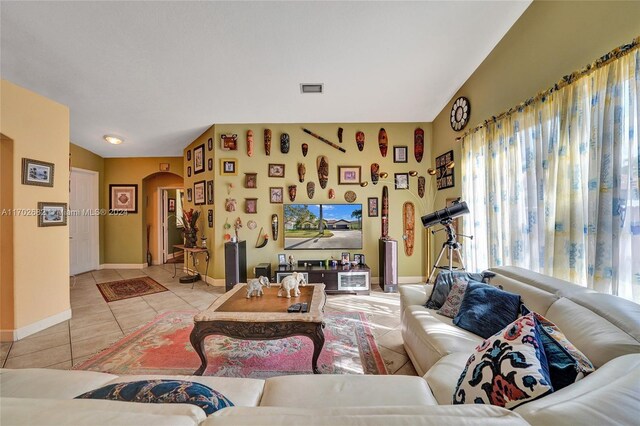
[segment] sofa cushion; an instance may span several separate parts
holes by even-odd
[[[402,335],[405,348],[419,374],[423,375],[441,358],[451,353],[462,352],[470,354],[476,346],[482,342],[482,338],[468,331],[462,329],[452,324],[452,320],[422,306],[413,305],[406,308],[402,325]]]
[[[472,280],[479,281],[483,281],[483,275],[480,273],[470,273],[462,271],[441,271],[436,278],[433,290],[425,305],[428,309],[440,309],[445,302],[446,298],[450,291],[456,277],[467,281]]]
[[[496,272],[495,277],[491,278],[491,284],[498,285],[504,290],[521,296],[521,302],[527,305],[533,311],[546,315],[548,308],[561,297],[556,294],[557,291],[554,285],[545,286],[541,281],[544,276],[540,274],[536,274],[540,279],[533,284],[529,284],[526,280],[529,275],[525,275],[521,281],[510,276],[504,276],[500,274],[499,268],[492,268],[488,271]],[[559,281],[568,285],[572,284],[563,281],[546,277],[552,280]]]
[[[439,405],[446,405],[451,404],[452,398],[459,378],[469,358],[469,352],[457,352],[445,356],[435,363],[427,372],[424,377]]]
[[[499,333],[484,341],[469,358],[459,380],[453,395],[453,404],[489,404],[512,409],[522,404],[536,399],[553,392],[546,359],[533,314],[530,314],[519,318]]]
[[[71,399],[80,394],[104,385],[117,377],[111,374],[88,371],[72,371],[52,369],[0,369],[0,397],[32,398],[48,398]]]
[[[461,305],[458,313],[452,323],[484,338],[488,338],[503,329],[517,318],[520,310],[520,296],[497,288],[490,285],[473,281],[470,281],[468,285]]]
[[[144,380],[142,381],[126,382],[110,384],[82,394],[75,398],[80,399],[98,399],[133,402],[163,404],[169,403],[190,404],[200,407],[209,416],[216,411],[234,405],[224,395],[202,384],[179,380]]]
[[[454,318],[458,313],[468,285],[468,281],[462,280],[458,278],[454,278],[454,283],[443,305],[437,312],[439,314],[450,318]]]

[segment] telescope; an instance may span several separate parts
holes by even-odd
[[[469,214],[469,210],[466,202],[459,202],[459,200],[450,206],[445,208],[423,216],[421,218],[422,223],[425,228],[428,228],[435,225],[439,223],[444,223],[452,219],[465,214]]]

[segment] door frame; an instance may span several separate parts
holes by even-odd
[[[159,216],[156,219],[159,226],[157,228],[157,245],[158,261],[153,262],[156,265],[164,265],[171,255],[170,247],[166,247],[166,253],[165,250],[165,242],[168,238],[168,232],[165,221],[168,216],[168,201],[166,201],[166,190],[184,190],[184,186],[169,186],[167,187],[158,187],[157,190],[159,191],[157,211]]]
[[[103,211],[100,209],[99,172],[75,167],[71,167],[70,177],[70,181],[74,172],[85,174],[92,176],[91,182],[93,191],[92,204],[90,208],[93,212],[90,216],[92,219],[92,223],[90,227],[91,239],[90,247],[91,247],[91,270],[97,270],[100,266],[99,258],[100,236],[99,230],[100,228],[100,223],[99,218]],[[75,274],[82,273],[87,271],[82,271]],[[70,217],[69,220],[73,220]]]

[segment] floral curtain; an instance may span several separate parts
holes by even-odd
[[[462,137],[462,194],[471,211],[463,222],[464,233],[474,235],[474,239],[464,244],[464,254],[468,270],[479,270],[490,266],[515,265],[574,282],[602,292],[618,295],[640,303],[640,106],[640,52],[636,42],[614,56],[604,57],[606,63],[584,71],[576,78],[566,77],[564,83]]]

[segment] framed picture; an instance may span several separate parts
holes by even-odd
[[[238,145],[237,140],[237,134],[222,134],[221,137],[221,149],[225,151],[236,150]]]
[[[360,184],[361,166],[338,166],[338,184]]]
[[[245,213],[250,214],[256,214],[257,212],[257,198],[245,198]]]
[[[369,197],[368,200],[368,217],[376,217],[379,215],[378,206],[378,198],[376,197]]]
[[[346,252],[343,252],[341,255],[341,263],[344,265],[348,264],[350,261],[350,253]]]
[[[276,164],[270,163],[268,166],[268,176],[271,177],[277,177],[284,178],[285,176],[285,165],[283,164]]]
[[[210,158],[208,160],[208,170],[211,171],[213,170],[213,160],[214,159]]]
[[[204,144],[194,148],[194,175],[205,171],[205,148]]]
[[[29,185],[53,187],[54,183],[54,172],[55,164],[26,158],[22,158],[22,184]]]
[[[187,150],[187,160],[190,161],[191,159],[191,150]]]
[[[395,189],[409,189],[409,177],[408,173],[396,173],[394,174],[395,182]]]
[[[232,175],[237,175],[237,160],[235,159],[223,158],[224,159],[220,159],[220,174],[229,176]]]
[[[192,202],[193,197],[193,193],[191,188],[187,188],[186,190],[187,196],[187,202]]]
[[[213,149],[213,138],[208,138],[208,151],[212,151]]]
[[[437,190],[440,190],[456,186],[455,185],[454,174],[454,159],[453,150],[451,150],[437,157],[436,158],[436,186]]]
[[[59,226],[66,226],[67,222],[67,203],[45,202],[38,202],[38,227]]]
[[[175,212],[176,210],[176,199],[174,198],[168,198],[168,212]]]
[[[192,169],[191,166],[188,166],[187,169],[187,177],[191,177],[192,173]]]
[[[194,187],[193,191],[194,195],[194,204],[197,205],[202,205],[206,203],[206,181],[202,180],[194,183]]]
[[[257,173],[245,173],[245,188],[257,188]]]
[[[137,213],[137,209],[138,205],[137,200],[137,196],[138,184],[109,184],[109,208],[110,212],[118,212]]]
[[[287,263],[286,254],[278,254],[278,264],[281,265],[287,265]]]
[[[214,180],[207,181],[207,204],[210,205],[214,204],[214,182]]]
[[[207,214],[208,220],[208,224],[209,228],[213,228],[213,210],[211,209],[208,210],[208,216]]]
[[[171,171],[170,170],[170,163],[159,163],[159,170],[165,172]]]
[[[283,187],[270,187],[270,202],[275,204],[279,204],[283,203]]]
[[[407,163],[408,161],[408,147],[406,146],[394,146],[393,151],[393,159],[394,163]]]
[[[358,261],[358,265],[362,266],[366,265],[365,259],[365,255],[363,254],[357,254],[355,255],[354,256],[354,260],[356,260]],[[359,259],[356,259],[356,256],[359,256]]]

